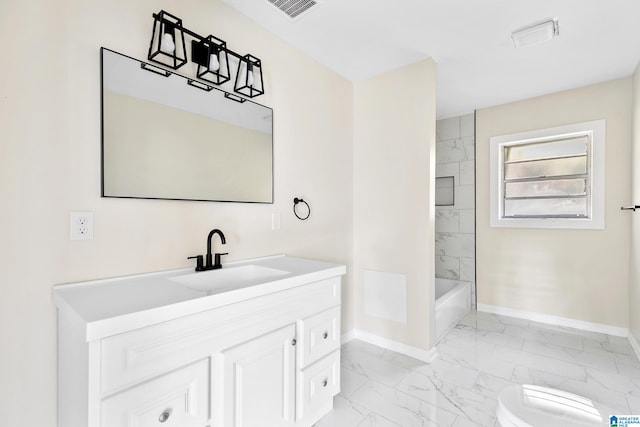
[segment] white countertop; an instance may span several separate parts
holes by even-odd
[[[282,270],[287,273],[243,287],[204,291],[189,288],[175,282],[172,278],[195,272],[191,269],[182,269],[60,285],[54,287],[53,298],[61,315],[65,316],[79,327],[86,328],[86,340],[91,341],[105,337],[196,313],[240,301],[284,290],[325,279],[346,274],[346,267],[342,265],[281,255],[227,263],[222,268],[230,268],[252,265]]]

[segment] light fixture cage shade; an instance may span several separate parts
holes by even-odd
[[[181,19],[162,10],[157,14],[153,14],[154,22],[148,56],[148,60],[175,69],[179,68],[187,63],[185,36]],[[167,34],[171,35],[175,47],[172,53],[163,49],[163,38]]]
[[[239,59],[234,88],[234,91],[247,97],[252,98],[264,94],[263,80],[261,63],[260,59],[248,54]],[[253,82],[251,82],[250,71],[253,76]]]
[[[194,55],[192,55],[192,60],[198,64],[197,77],[205,81],[218,85],[220,85],[230,80],[230,72],[228,56],[226,46],[226,42],[211,35],[209,35],[203,43],[206,50],[206,56],[196,59]],[[210,70],[210,59],[212,54],[217,54],[219,65],[218,71]]]

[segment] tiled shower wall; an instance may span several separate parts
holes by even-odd
[[[475,304],[475,146],[474,113],[466,115],[438,120],[436,126],[436,177],[454,176],[454,204],[450,206],[436,206],[435,235],[436,258],[435,263],[436,277],[441,278],[468,281],[472,283],[472,304]]]

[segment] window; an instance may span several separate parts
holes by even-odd
[[[566,228],[604,229],[604,144],[605,124],[604,120],[595,121],[490,138],[491,160],[491,227]]]

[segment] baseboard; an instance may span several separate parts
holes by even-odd
[[[430,364],[437,356],[437,352],[435,347],[429,350],[425,350],[402,343],[360,330],[354,329],[342,335],[342,343],[344,344],[349,341],[356,339],[367,342],[385,349],[393,351],[419,360]]]
[[[630,343],[635,353],[636,357],[640,360],[640,346],[638,342],[636,340],[633,334],[634,333],[629,332],[628,337]]]
[[[524,319],[537,322],[578,329],[621,337],[630,337],[629,330],[625,328],[602,324],[589,322],[568,318],[527,311],[508,308],[483,304],[477,304],[477,311]]]
[[[341,344],[343,345],[352,340],[355,339],[355,334],[353,329],[341,335]]]

